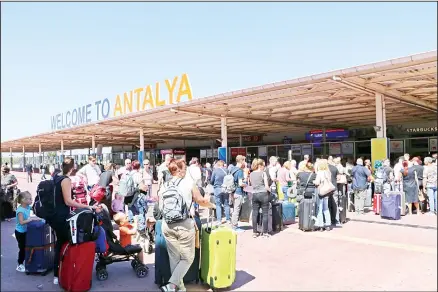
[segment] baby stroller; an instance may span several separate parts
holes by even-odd
[[[98,253],[96,256],[96,276],[99,281],[103,281],[108,279],[108,274],[106,266],[117,262],[131,261],[131,265],[135,272],[138,278],[142,278],[146,277],[148,273],[148,267],[141,262],[138,255],[142,251],[142,247],[139,245],[130,245],[126,247],[122,247],[114,232],[108,209],[104,204],[101,204],[102,211],[98,213],[98,217],[101,222],[101,225],[105,232],[108,247],[106,253]]]

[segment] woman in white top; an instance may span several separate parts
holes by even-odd
[[[171,272],[172,274],[168,284],[161,287],[161,291],[186,291],[184,286],[183,279],[193,262],[195,255],[195,250],[196,232],[194,220],[190,217],[174,223],[167,223],[163,218],[162,225],[162,232],[166,241],[169,256]],[[193,201],[204,207],[211,208],[215,208],[215,205],[211,203],[208,197],[202,197],[196,184],[196,181],[189,176],[186,176],[187,169],[186,162],[182,160],[171,159],[168,165],[168,168],[172,176],[170,182],[165,183],[160,190],[159,199],[160,211],[163,207],[162,195],[171,183],[177,185],[179,192],[184,198],[186,204],[187,210],[191,210]]]

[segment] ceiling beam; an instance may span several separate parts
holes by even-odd
[[[227,117],[244,120],[250,120],[264,122],[274,124],[289,126],[295,126],[305,128],[326,127],[330,125],[307,124],[308,123],[295,122],[286,120],[270,119],[264,118],[259,116],[251,115],[235,114],[228,112],[223,114],[219,114],[214,112],[206,111],[199,111],[191,109],[181,109],[177,108],[176,111],[179,112],[196,115],[200,116],[204,115],[218,118]]]
[[[339,81],[339,82],[353,85],[354,86],[358,86],[362,87],[367,90],[371,90],[377,93],[383,94],[387,97],[409,104],[416,106],[421,107],[430,111],[437,112],[437,107],[432,103],[418,98],[411,95],[404,94],[399,91],[395,90],[389,90],[384,86],[377,84],[371,84],[367,83],[364,79],[360,78],[350,78],[352,79]]]

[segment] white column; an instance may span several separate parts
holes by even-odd
[[[140,151],[144,151],[144,133],[143,129],[140,129]]]
[[[143,129],[140,129],[140,144],[140,148],[138,152],[138,161],[140,162],[141,168],[143,168],[144,152],[144,133]]]
[[[323,154],[324,156],[327,155],[326,150],[326,129],[325,126],[322,130],[322,140],[323,150]]]
[[[95,137],[93,134],[92,139],[91,154],[92,155],[94,156],[96,153]]]
[[[379,93],[375,93],[376,113],[376,126],[377,126],[376,130],[376,134],[377,138],[386,138],[386,117],[385,100],[384,95]]]
[[[24,145],[22,148],[23,160],[23,172],[26,170],[24,169],[26,164],[25,149]]]
[[[221,137],[222,143],[221,141],[222,147],[227,147],[227,121],[226,117],[222,117],[221,120]]]
[[[243,136],[241,133],[239,136],[239,146],[242,147],[243,145]]]
[[[61,148],[60,152],[61,152],[60,156],[59,165],[63,165],[62,164],[64,160],[64,146],[63,139],[61,139]]]
[[[43,163],[42,150],[42,146],[40,142],[39,145],[39,163],[38,167]]]

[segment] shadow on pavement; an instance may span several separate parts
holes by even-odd
[[[349,219],[352,221],[364,223],[378,224],[385,225],[391,225],[401,227],[417,228],[421,229],[432,230],[437,230],[437,227],[429,226],[424,226],[416,224],[396,223],[398,222],[391,221],[385,222],[369,220],[359,219]]]
[[[232,291],[238,289],[242,287],[248,283],[254,280],[255,278],[254,276],[246,272],[241,270],[237,270],[236,273],[236,279],[231,288],[229,289],[218,289],[218,291]],[[185,284],[186,287],[188,291],[211,291],[210,286],[204,283],[200,282],[198,284],[194,283],[189,283]],[[155,276],[155,271],[154,264],[147,264],[149,271],[148,277],[152,277],[152,280]],[[159,290],[159,287],[155,285],[156,289]]]

